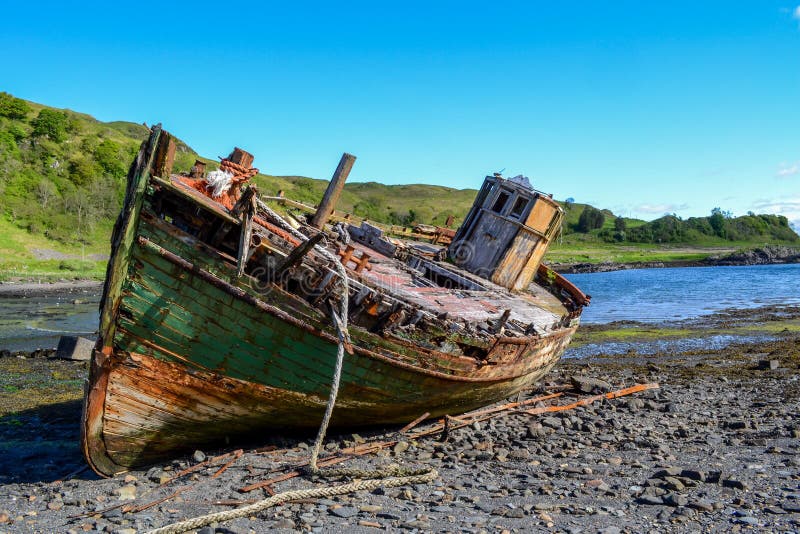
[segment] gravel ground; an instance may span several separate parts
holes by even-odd
[[[775,342],[733,346],[711,353],[635,355],[564,362],[532,396],[576,377],[591,377],[618,389],[639,382],[658,382],[662,387],[621,399],[599,401],[585,408],[534,416],[514,412],[452,432],[444,442],[439,435],[416,441],[402,441],[389,449],[345,463],[341,467],[375,467],[390,464],[435,466],[441,476],[430,485],[361,492],[335,498],[285,504],[248,517],[201,529],[202,534],[285,531],[366,532],[385,530],[472,532],[652,532],[745,531],[800,532],[800,434],[798,366],[800,359],[800,336],[788,332]],[[84,465],[77,449],[79,401],[69,401],[0,417],[0,453],[0,532],[114,532],[132,534],[205,513],[230,509],[244,501],[266,498],[264,489],[241,494],[238,488],[282,473],[286,466],[307,459],[310,440],[271,438],[264,441],[282,448],[277,451],[257,451],[253,446],[216,478],[211,478],[225,460],[159,487],[179,471],[224,451],[200,451],[170,463],[104,480],[88,472],[64,476]],[[330,436],[326,449],[330,452],[363,441],[393,436],[376,432]],[[323,485],[327,482],[300,477],[274,485],[275,492]],[[146,505],[184,488],[178,495],[140,511],[104,510],[117,505]],[[49,364],[60,372],[79,364],[53,361]],[[777,360],[778,368],[759,369],[759,361]]]

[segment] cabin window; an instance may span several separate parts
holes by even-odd
[[[520,218],[524,212],[528,204],[529,200],[523,197],[518,197],[515,202],[511,211],[511,216],[516,218]]]
[[[503,191],[498,196],[491,210],[496,213],[501,213],[506,205],[510,197],[510,193]]]

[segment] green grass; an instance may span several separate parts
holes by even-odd
[[[103,279],[105,275],[106,260],[84,260],[80,258],[93,254],[108,254],[108,246],[99,241],[93,245],[77,247],[52,240],[40,235],[34,235],[16,226],[5,218],[0,217],[0,281],[17,281],[21,280],[52,281],[62,279]],[[73,257],[58,259],[37,259],[34,250],[49,251]]]

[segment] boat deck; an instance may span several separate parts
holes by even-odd
[[[476,277],[451,265],[438,262],[432,263],[482,285],[486,290],[455,289],[421,284],[421,278],[415,271],[399,261],[385,256],[362,244],[352,243],[356,250],[370,254],[371,269],[360,272],[361,279],[368,284],[381,289],[436,315],[448,314],[449,318],[456,320],[461,319],[469,323],[475,323],[496,321],[505,310],[511,310],[509,320],[525,325],[533,323],[539,332],[548,330],[569,312],[557,298],[539,285],[531,284],[527,292],[513,293],[484,279]]]

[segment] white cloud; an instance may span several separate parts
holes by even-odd
[[[758,213],[776,214],[785,216],[796,229],[800,229],[800,196],[791,197],[776,199],[759,199],[752,206],[751,211]]]
[[[800,173],[800,164],[796,163],[790,166],[785,164],[782,164],[776,174],[776,176],[781,177],[787,177],[795,175]]]
[[[793,16],[796,20],[800,20],[800,5],[798,5],[793,11],[792,17]]]
[[[651,214],[662,214],[673,213],[688,208],[688,204],[682,204],[678,205],[674,204],[649,204],[645,203],[634,207],[633,211]]]

